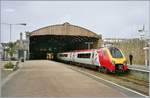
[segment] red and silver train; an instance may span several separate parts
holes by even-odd
[[[80,64],[93,67],[102,72],[115,72],[120,71],[118,72],[123,72],[128,70],[127,62],[126,59],[121,50],[115,47],[105,47],[103,48],[87,50],[79,50],[70,52],[58,53],[57,55],[57,59],[67,62],[69,62],[80,63]]]

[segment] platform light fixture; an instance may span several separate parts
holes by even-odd
[[[148,66],[150,64],[149,61],[150,61],[150,54],[149,54],[150,53],[150,38],[147,39],[146,37],[145,25],[142,26],[142,29],[140,29],[138,31],[140,33],[140,38],[141,38],[141,40],[143,40],[145,42],[145,47],[142,49],[145,50],[145,65]],[[148,59],[148,56],[149,56],[149,59]],[[148,44],[148,45],[147,45]],[[148,54],[149,54],[149,55]]]

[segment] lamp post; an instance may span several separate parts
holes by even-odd
[[[24,23],[19,23],[15,24],[7,23],[2,23],[0,24],[6,25],[10,26],[9,27],[10,32],[9,30],[10,34],[9,42],[11,42],[11,38],[12,30],[12,25],[19,25],[26,26],[28,24]],[[10,60],[11,62],[11,57]],[[0,33],[0,35],[1,35],[1,34]]]
[[[142,39],[145,43],[145,47],[143,49],[145,52],[145,65],[148,66],[149,64],[149,59],[147,58],[150,58],[149,56],[150,56],[149,54],[150,50],[150,41],[149,36],[147,40],[146,35],[145,26],[143,24],[143,28],[138,30],[138,31],[140,34],[141,41]]]
[[[11,37],[12,29],[12,25],[21,25],[26,26],[28,24],[24,23],[19,23],[15,24],[5,23],[1,23],[5,25],[9,25],[10,35],[10,43],[11,41]]]
[[[30,32],[26,32],[26,36],[27,46],[27,60],[29,60],[29,53],[30,55],[29,50],[30,39],[30,35],[31,33]]]

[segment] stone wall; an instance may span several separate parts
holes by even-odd
[[[131,40],[126,40],[118,42],[113,42],[113,45],[121,49],[126,57],[129,64],[129,54],[132,54],[133,56],[133,64],[137,64],[144,65],[145,63],[145,58],[144,49],[143,49],[145,46],[145,42],[138,39],[131,39],[133,40],[129,39]]]

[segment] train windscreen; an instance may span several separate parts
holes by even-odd
[[[119,49],[112,47],[110,48],[109,49],[109,50],[113,58],[123,58],[123,56]]]

